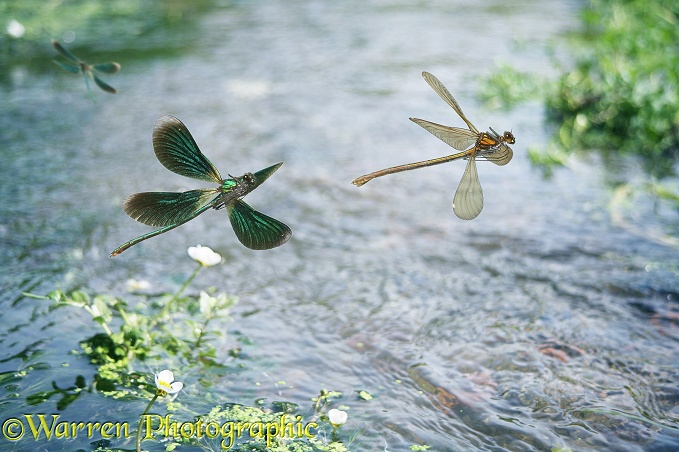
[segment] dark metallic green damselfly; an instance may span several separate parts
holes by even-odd
[[[133,194],[124,201],[123,208],[130,217],[147,225],[162,228],[129,241],[114,250],[110,256],[116,256],[137,243],[171,230],[191,220],[211,208],[217,210],[225,208],[236,236],[245,247],[255,250],[263,250],[278,247],[288,241],[292,233],[289,227],[281,222],[253,209],[240,199],[260,185],[276,171],[284,162],[280,162],[254,173],[247,173],[242,176],[223,179],[219,172],[205,155],[201,152],[187,128],[180,120],[172,116],[166,115],[158,119],[153,130],[153,146],[155,154],[161,164],[171,171],[183,176],[218,184],[218,188],[200,189],[183,192],[149,192]]]
[[[97,76],[97,73],[106,74],[115,74],[120,70],[121,66],[117,62],[113,62],[91,65],[83,61],[78,58],[56,41],[52,39],[51,44],[59,54],[71,62],[69,63],[53,60],[58,66],[67,71],[76,74],[82,73],[84,77],[89,96],[94,100],[93,94],[90,88],[89,79],[91,79],[103,90],[109,93],[113,94],[117,93],[116,89],[106,83]]]

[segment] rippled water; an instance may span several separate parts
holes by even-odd
[[[0,371],[10,374],[38,363],[46,368],[32,372],[21,382],[6,386],[2,404],[17,412],[30,410],[10,396],[28,392],[47,378],[68,387],[76,375],[95,372],[84,360],[68,361],[66,353],[96,328],[81,313],[65,310],[48,313],[44,304],[20,297],[22,291],[82,286],[123,294],[126,278],[150,280],[154,290],[175,290],[194,268],[184,249],[201,242],[224,254],[227,264],[200,274],[196,287],[212,285],[241,297],[226,328],[249,337],[250,368],[211,378],[225,401],[253,404],[255,397],[306,404],[323,387],[343,392],[351,420],[344,428],[358,434],[353,450],[408,450],[409,445],[426,444],[434,450],[631,450],[666,451],[678,449],[679,258],[676,251],[612,225],[607,209],[609,194],[599,162],[578,161],[548,181],[530,167],[524,154],[528,146],[546,145],[542,108],[534,103],[508,112],[483,110],[473,96],[476,79],[506,61],[523,70],[550,72],[544,46],[577,26],[578,2],[403,2],[385,0],[374,2],[244,2],[217,8],[203,18],[183,57],[121,61],[123,72],[106,79],[121,92],[115,96],[97,92],[98,104],[91,104],[79,79],[55,71],[38,75],[16,66],[3,90],[0,224],[3,322],[0,338],[4,351]],[[203,151],[224,174],[240,175],[284,160],[282,168],[247,199],[249,204],[290,225],[294,236],[285,246],[266,252],[253,252],[238,244],[224,212],[210,212],[172,232],[136,246],[113,260],[107,254],[118,245],[149,230],[122,213],[121,200],[135,191],[197,189],[202,183],[171,174],[154,159],[150,130],[160,114],[173,114],[184,121]],[[512,129],[517,138],[514,160],[506,167],[478,164],[486,202],[480,217],[467,223],[454,216],[450,204],[465,165],[459,162],[380,178],[358,189],[349,183],[354,177],[381,168],[451,153],[447,146],[407,120],[411,116],[460,127],[461,122],[420,77],[422,69],[437,75],[450,89],[478,128]],[[79,408],[96,412],[138,410],[91,394]],[[201,375],[191,375],[184,381],[199,394]],[[369,403],[354,396],[364,389],[375,397]]]

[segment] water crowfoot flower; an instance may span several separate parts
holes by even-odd
[[[223,262],[222,256],[214,251],[210,248],[206,246],[201,246],[200,244],[195,247],[189,247],[187,251],[189,256],[203,266],[210,267],[219,264]]]
[[[126,281],[127,290],[131,292],[135,292],[140,291],[147,290],[151,288],[151,283],[146,280],[139,280],[131,278]]]
[[[183,387],[183,383],[178,381],[174,381],[174,377],[173,373],[169,370],[164,370],[159,373],[155,375],[155,382],[159,395],[174,394],[179,392]]]
[[[168,370],[164,370],[155,375],[155,383],[157,390],[155,394],[147,406],[145,410],[141,415],[136,437],[136,448],[137,452],[141,452],[141,439],[142,425],[144,418],[148,413],[155,400],[160,396],[164,396],[168,394],[177,394],[183,387],[183,383],[178,381],[174,381],[174,376],[172,371]]]
[[[327,414],[329,419],[330,424],[336,429],[344,424],[347,420],[348,415],[346,411],[335,409],[330,409]]]

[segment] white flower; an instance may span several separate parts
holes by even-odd
[[[174,381],[173,373],[169,370],[164,370],[159,373],[155,375],[155,383],[158,390],[168,394],[174,394],[180,391],[183,387],[183,383],[178,381]]]
[[[138,280],[131,278],[126,281],[127,289],[132,292],[146,290],[151,288],[150,282],[146,280]]]
[[[201,291],[199,301],[201,314],[207,319],[214,317],[216,313],[214,311],[228,307],[234,303],[234,300],[230,300],[228,296],[224,293],[219,293],[215,298],[204,291]]]
[[[21,38],[25,33],[25,27],[19,22],[12,18],[9,22],[6,28],[7,34],[16,39]]]
[[[199,301],[200,307],[200,311],[203,316],[207,318],[211,316],[213,310],[218,303],[218,299],[209,295],[209,294],[204,291],[201,291]]]
[[[198,262],[202,265],[207,267],[216,265],[222,262],[223,260],[221,255],[215,252],[210,248],[206,246],[197,245],[196,247],[189,247],[187,251],[189,256],[194,260]]]
[[[336,428],[342,426],[346,421],[348,416],[346,412],[341,410],[335,409],[330,409],[327,414],[331,425]]]

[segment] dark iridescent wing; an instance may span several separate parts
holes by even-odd
[[[279,221],[253,209],[247,204],[241,200],[237,200],[234,204],[227,206],[227,210],[231,224],[240,242],[248,248],[255,250],[264,250],[274,248],[282,245],[289,240],[292,233],[289,227],[283,223]]]
[[[137,193],[130,196],[123,202],[123,208],[128,215],[135,220],[150,226],[162,227],[184,222],[196,216],[196,212],[201,211],[206,205],[211,206],[217,198],[220,193],[219,189],[199,189],[183,192],[151,192]]]
[[[121,67],[119,63],[113,62],[108,63],[98,64],[91,66],[94,71],[101,73],[110,74],[114,74],[118,72]]]
[[[73,62],[78,63],[81,61],[71,53],[57,42],[56,40],[52,40],[51,43],[52,45],[59,54],[64,57]]]
[[[132,246],[143,241],[169,231],[180,226],[196,217],[212,207],[214,202],[218,198],[212,198],[213,202],[209,201],[212,195],[220,193],[218,189],[214,189],[208,194],[209,190],[194,190],[193,192],[203,192],[203,195],[196,193],[190,195],[186,195],[187,199],[199,199],[203,201],[202,206],[198,200],[192,204],[179,202],[179,206],[176,204],[170,208],[165,206],[165,202],[160,199],[155,199],[147,198],[149,208],[156,211],[156,217],[145,217],[145,221],[154,222],[158,225],[167,224],[162,228],[148,233],[131,240],[116,248],[109,256],[114,257],[120,254]],[[126,200],[126,204],[132,199],[131,204],[139,203],[144,205],[144,195],[148,195],[148,193],[141,193],[132,196]],[[183,216],[175,215],[178,220],[174,223],[166,224],[174,214],[168,209],[177,209],[182,210],[183,205]],[[184,195],[191,192],[178,193],[166,193],[160,194],[169,195]],[[135,219],[139,220],[144,215],[133,216],[128,211],[126,206],[126,212]],[[138,213],[139,206],[135,207],[129,206],[130,210]]]
[[[479,134],[467,129],[446,126],[416,118],[410,118],[410,120],[417,124],[453,148],[460,150],[465,150],[474,145],[478,137]]]
[[[80,66],[54,60],[53,61],[53,62],[65,70],[72,73],[77,74],[81,72]]]
[[[483,192],[479,180],[475,160],[475,153],[472,153],[470,157],[459,185],[454,196],[453,207],[454,213],[460,218],[464,220],[470,220],[476,218],[483,208]]]
[[[209,160],[201,152],[185,125],[179,119],[165,114],[156,121],[153,131],[153,145],[156,156],[161,163],[171,171],[184,176],[210,182],[220,183],[222,179],[219,172]]]
[[[116,94],[117,93],[116,89],[106,83],[94,74],[92,72],[92,77],[97,85],[98,86],[103,90],[107,92],[112,94]]]
[[[472,132],[479,133],[479,132],[471,122],[466,118],[459,105],[452,95],[442,83],[433,75],[427,72],[423,72],[422,75],[425,80],[444,101],[449,104],[464,121]]]

